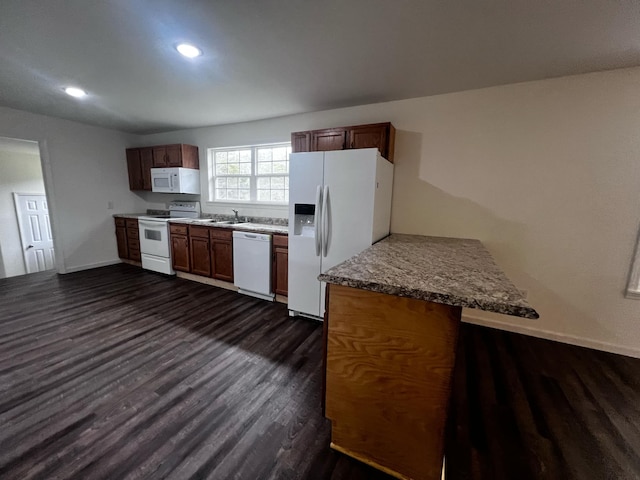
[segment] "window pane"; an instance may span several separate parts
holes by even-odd
[[[273,165],[273,173],[287,173],[288,169],[288,162],[287,162],[281,161],[283,162],[274,162]]]
[[[271,199],[272,201],[283,202],[284,200],[284,191],[280,190],[272,190],[271,193]]]
[[[220,150],[211,149],[209,158],[213,184],[212,195],[214,200],[254,202],[268,202],[283,203],[288,201],[288,180],[290,145],[274,145]]]
[[[274,148],[273,151],[273,160],[288,160],[287,149],[286,147],[281,147],[279,148]]]
[[[270,149],[258,149],[258,162],[270,162],[272,159],[272,150]]]
[[[258,169],[257,174],[267,174],[272,173],[272,164],[270,163],[258,163]]]

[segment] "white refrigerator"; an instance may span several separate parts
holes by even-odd
[[[319,274],[357,254],[389,234],[393,177],[393,165],[381,156],[376,148],[337,151],[297,153],[290,154],[289,189],[288,301],[288,307],[291,315],[303,315],[322,319],[325,309],[325,284],[316,280]]]

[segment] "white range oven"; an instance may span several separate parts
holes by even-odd
[[[158,215],[142,216],[138,218],[140,245],[142,267],[146,269],[170,275],[176,274],[172,266],[171,250],[169,230],[169,221],[173,219],[182,218],[198,218],[200,215],[200,206],[199,202],[170,202],[169,209],[171,215]]]

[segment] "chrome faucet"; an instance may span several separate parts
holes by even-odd
[[[238,210],[232,209],[232,211],[233,211],[235,215],[234,222],[236,223],[240,223],[240,220],[238,214]]]

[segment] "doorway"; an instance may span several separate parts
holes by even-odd
[[[0,137],[0,278],[22,275],[56,267],[49,216],[49,202],[47,202],[39,147],[37,142]],[[26,191],[30,196],[23,196]]]

